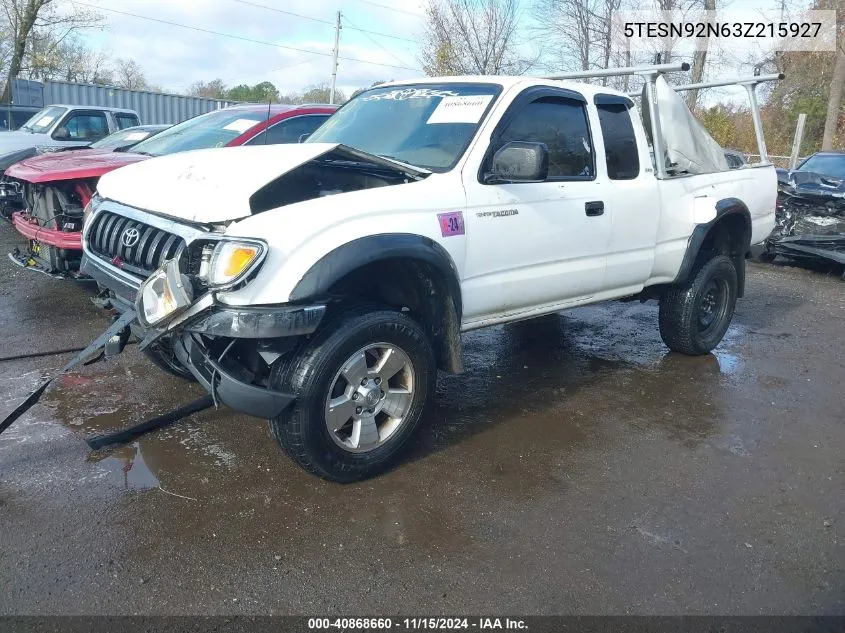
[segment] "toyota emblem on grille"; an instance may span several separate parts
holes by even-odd
[[[122,235],[121,240],[122,244],[127,247],[132,247],[138,242],[140,237],[140,233],[138,229],[132,227],[125,230]]]

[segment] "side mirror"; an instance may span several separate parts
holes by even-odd
[[[306,141],[311,134],[309,133],[303,133],[305,134],[301,134],[298,138],[298,143],[302,143]]]
[[[492,159],[489,172],[485,174],[484,179],[487,184],[506,182],[543,182],[548,175],[549,161],[548,149],[544,143],[516,141],[511,141],[496,151]]]
[[[69,131],[66,127],[62,126],[57,128],[51,137],[55,140],[70,140],[71,138]]]

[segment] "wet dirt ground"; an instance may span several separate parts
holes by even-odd
[[[198,387],[159,372],[131,346],[121,357],[62,377],[36,406],[0,437],[0,612],[20,614],[148,613],[153,614],[303,613],[408,614],[845,613],[845,408],[842,330],[845,284],[835,277],[786,266],[750,265],[747,297],[741,301],[728,336],[712,356],[690,358],[668,353],[658,337],[656,305],[612,303],[465,335],[465,375],[440,378],[435,405],[406,462],[381,478],[345,487],[308,476],[280,453],[263,421],[211,410],[117,450],[92,453],[83,438],[163,413],[202,394]],[[90,303],[90,288],[17,269],[4,258],[0,264],[0,332],[3,357],[85,345],[107,327],[107,317]],[[68,354],[0,362],[0,414],[6,415],[38,383],[70,358]],[[6,224],[0,226],[0,252],[5,253],[17,240]]]

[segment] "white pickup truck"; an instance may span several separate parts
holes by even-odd
[[[199,381],[221,404],[268,420],[276,439],[301,466],[322,477],[347,482],[373,475],[395,459],[418,425],[427,402],[433,398],[436,370],[461,371],[461,332],[607,300],[637,297],[659,299],[659,332],[672,351],[705,355],[721,341],[743,289],[748,246],[767,237],[774,224],[776,176],[771,164],[699,174],[677,170],[677,163],[653,166],[647,133],[632,99],[614,90],[581,83],[522,77],[451,77],[382,85],[357,95],[302,144],[202,150],[145,161],[104,175],[86,212],[83,269],[110,290],[115,308],[138,311],[135,333],[161,366]]]

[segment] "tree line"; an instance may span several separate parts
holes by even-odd
[[[690,13],[727,8],[729,0],[426,0],[418,60],[427,75],[502,74],[579,71],[652,62],[658,52],[663,62],[680,61],[670,41],[659,51],[633,53],[620,46],[612,17],[619,10],[655,9]],[[742,60],[729,52],[712,50],[708,44],[693,54],[691,75],[680,80],[693,83],[734,73],[737,65],[755,66],[763,72],[784,72],[786,80],[766,86],[762,117],[771,154],[789,154],[798,114],[807,113],[803,154],[822,148],[845,147],[845,0],[780,0],[781,8],[837,9],[837,51],[774,53],[764,59]],[[0,67],[7,70],[5,78],[53,79],[118,86],[131,89],[161,90],[147,80],[142,67],[134,60],[113,57],[85,46],[84,33],[106,27],[103,15],[66,0],[0,0]],[[192,83],[187,94],[241,102],[328,103],[330,90],[326,83],[318,83],[302,91],[283,93],[270,81],[228,86],[220,79]],[[748,108],[737,104],[711,105],[699,91],[688,91],[686,100],[720,143],[751,153],[756,149]],[[639,88],[629,76],[594,80],[625,91]],[[337,89],[334,101],[341,104],[364,88],[347,95]],[[3,97],[7,100],[9,82],[5,80]]]
[[[613,17],[618,10],[641,10],[676,11],[688,16],[729,8],[729,0],[430,0],[425,7],[423,43],[420,61],[429,75],[546,73],[594,70],[616,66],[628,66],[653,63],[657,53],[663,63],[682,61],[671,40],[666,40],[660,50],[633,52],[624,46]],[[780,0],[777,4],[786,16],[800,14],[801,9],[835,9],[837,13],[837,49],[831,52],[770,53],[763,59],[744,59],[731,51],[714,50],[708,41],[691,56],[692,68],[689,77],[666,78],[688,84],[737,74],[736,68],[742,66],[749,75],[753,67],[764,73],[785,72],[786,80],[772,84],[764,84],[762,117],[770,154],[790,155],[798,114],[808,114],[801,154],[845,146],[845,0]],[[708,105],[703,91],[690,90],[686,94],[687,102],[720,144],[754,154],[757,150],[749,108],[738,104]],[[642,84],[627,76],[592,80],[627,92],[638,89]]]

